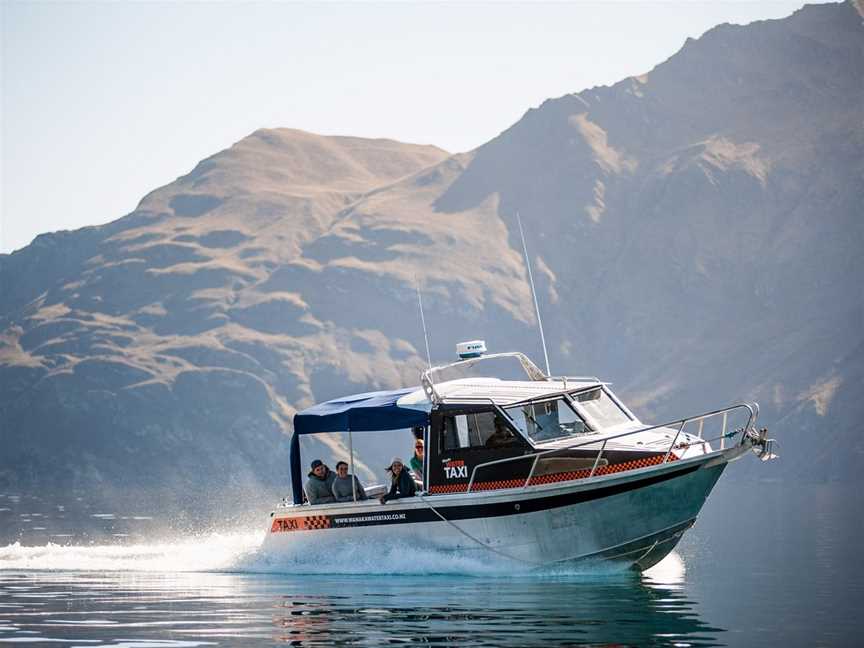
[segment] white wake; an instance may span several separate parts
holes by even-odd
[[[72,545],[52,544],[28,546],[15,543],[0,548],[0,571],[54,571],[188,573],[205,572],[298,574],[402,574],[406,575],[447,574],[469,576],[510,576],[532,571],[528,566],[521,570],[511,562],[484,551],[459,553],[409,545],[398,541],[391,544],[369,543],[347,543],[338,551],[306,551],[292,555],[262,547],[265,533],[256,532],[208,533],[175,539],[133,544]],[[671,584],[683,581],[684,564],[675,552],[645,574],[648,582]],[[543,570],[548,576],[600,576],[621,573],[622,567],[611,563],[596,563]]]
[[[49,544],[38,546],[27,546],[16,543],[0,548],[0,570],[122,571],[169,572],[193,572],[230,570],[247,555],[256,551],[263,541],[264,533],[256,532],[193,535],[187,538],[136,544],[77,545]]]

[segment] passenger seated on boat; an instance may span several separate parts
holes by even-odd
[[[320,459],[316,459],[311,464],[311,470],[308,476],[309,478],[304,486],[304,490],[309,503],[313,505],[318,504],[332,503],[336,501],[332,493],[332,485],[336,476]]]
[[[414,452],[410,460],[410,467],[415,481],[422,487],[424,455],[424,440],[419,438],[415,439]]]
[[[354,501],[354,490],[356,487],[356,500],[367,500],[367,496],[357,477],[348,473],[348,464],[342,460],[336,463],[336,477],[332,484],[331,490],[336,502],[349,502]]]
[[[389,492],[384,495],[380,498],[380,502],[383,504],[392,499],[398,499],[416,496],[416,485],[408,470],[404,470],[404,465],[400,457],[394,457],[391,461],[391,465],[386,469],[391,472],[391,486]]]

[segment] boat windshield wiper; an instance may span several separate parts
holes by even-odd
[[[528,408],[523,408],[523,412],[524,412],[526,417],[534,424],[538,432],[543,432],[543,427],[536,419],[533,415],[528,412]]]

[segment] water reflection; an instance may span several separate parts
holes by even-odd
[[[418,643],[447,646],[620,645],[714,645],[723,631],[703,621],[675,579],[683,576],[679,558],[677,566],[645,576],[627,573],[513,579],[440,576],[306,576],[302,577],[238,574],[68,573],[0,572],[0,642],[58,640],[89,645],[125,645],[134,639],[136,645],[265,645],[277,642],[299,646],[373,646],[397,643]]]
[[[315,595],[284,594],[275,622],[282,632],[279,639],[292,645],[313,646],[338,645],[368,645],[408,642],[461,646],[584,645],[601,644],[650,645],[713,645],[721,630],[702,622],[692,604],[679,590],[644,582],[636,575],[623,574],[616,577],[602,577],[592,582],[578,579],[488,581],[447,577],[416,579],[393,578],[391,583],[346,581],[317,583]]]

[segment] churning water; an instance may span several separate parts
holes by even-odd
[[[468,561],[406,547],[351,547],[331,560],[289,565],[260,549],[263,530],[188,534],[154,541],[152,516],[90,513],[105,524],[103,533],[85,538],[72,532],[44,535],[61,524],[45,511],[35,517],[23,502],[0,499],[0,530],[16,540],[0,546],[0,644],[139,647],[224,645],[377,646],[388,644],[426,644],[446,646],[541,646],[614,644],[636,646],[741,645],[859,645],[856,614],[864,597],[857,547],[862,539],[862,495],[829,485],[793,489],[776,484],[739,486],[721,481],[695,528],[688,532],[678,551],[644,575],[602,567],[543,574],[517,574],[494,560]]]

